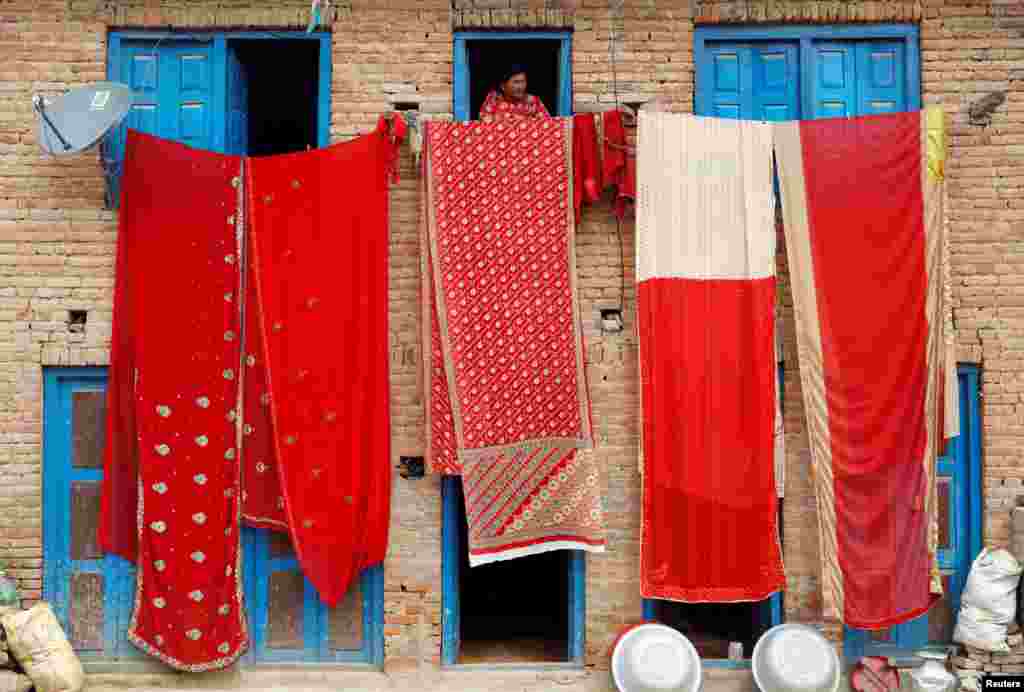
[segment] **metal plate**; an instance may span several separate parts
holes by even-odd
[[[305,581],[303,575],[296,571],[277,571],[271,573],[268,582],[268,621],[266,635],[267,647],[279,649],[304,649],[303,625]]]
[[[94,85],[75,89],[59,97],[42,100],[45,119],[36,106],[35,114],[38,124],[38,141],[43,150],[53,155],[68,155],[87,149],[95,144],[127,115],[133,103],[133,96],[130,88],[123,84],[108,82],[102,82]]]
[[[103,627],[104,623],[104,579],[103,574],[75,572],[70,576],[69,613],[69,639],[74,649],[82,651],[102,651],[104,647]]]
[[[329,610],[329,640],[331,648],[337,650],[355,650],[361,648],[363,636],[363,600],[360,585],[356,582],[337,606]]]
[[[71,533],[70,556],[72,560],[89,560],[102,558],[102,552],[98,544],[97,531],[100,517],[101,481],[73,481],[71,485]]]
[[[72,393],[72,465],[77,468],[102,468],[105,439],[105,415],[106,393],[99,391],[81,391]]]

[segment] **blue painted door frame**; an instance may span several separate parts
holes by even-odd
[[[449,666],[457,664],[461,645],[460,632],[461,609],[460,604],[459,578],[463,554],[469,548],[461,543],[461,526],[466,520],[462,506],[461,476],[442,476],[442,665]],[[582,666],[584,661],[585,625],[585,555],[583,551],[569,550],[568,588],[568,662]]]
[[[73,417],[72,396],[81,392],[106,392],[106,368],[96,367],[44,368],[43,416],[43,599],[50,602],[58,619],[65,628],[69,627],[71,601],[69,588],[71,576],[76,573],[100,575],[103,581],[103,651],[77,651],[82,659],[119,660],[142,657],[141,653],[127,640],[126,633],[134,601],[135,566],[118,556],[108,555],[95,559],[71,560],[71,489],[74,482],[100,482],[103,476],[103,469],[75,467],[72,462]]]
[[[571,32],[558,31],[556,32],[456,32],[454,39],[453,54],[453,76],[454,116],[456,120],[465,122],[471,119],[470,108],[470,79],[467,41],[473,41],[555,40],[560,42],[559,55],[559,80],[558,101],[555,116],[572,116],[572,73]]]
[[[463,553],[468,548],[460,543],[460,524],[466,521],[460,505],[461,490],[459,477],[444,476],[442,482],[442,665],[455,665],[458,661],[460,646],[460,616],[459,573]],[[454,39],[453,54],[454,117],[460,121],[470,121],[470,79],[467,41],[556,40],[560,42],[559,55],[559,82],[557,116],[572,115],[571,32],[457,32]],[[583,665],[585,626],[585,559],[583,551],[568,551],[570,555],[568,576],[569,582],[569,633],[569,662]]]

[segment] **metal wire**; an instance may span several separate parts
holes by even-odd
[[[621,226],[621,220],[616,213],[616,228],[620,258],[621,281],[620,290],[620,303],[619,307],[620,319],[624,320],[624,310],[626,286],[626,271],[624,249],[624,238]],[[612,87],[616,110],[620,109],[621,104],[619,99],[617,79],[617,68],[615,56],[615,47],[616,27],[614,19],[610,25],[609,38],[609,54],[612,71]],[[609,6],[610,14],[614,11],[617,0],[611,0]]]

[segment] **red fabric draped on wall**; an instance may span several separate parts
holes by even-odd
[[[940,185],[927,171],[925,115],[914,113],[776,124],[775,139],[785,217],[786,242],[792,280],[803,392],[814,464],[822,560],[822,578],[825,616],[857,628],[878,629],[909,620],[927,611],[942,590],[937,571],[934,520],[934,463],[941,444],[941,393],[943,374],[941,274],[942,236]]]
[[[774,350],[775,232],[771,182],[771,129],[765,124],[658,112],[640,114],[640,198],[637,213],[637,306],[642,402],[643,506],[641,557],[641,592],[644,597],[690,602],[760,601],[783,587],[785,582],[777,526],[777,500],[774,480],[776,373]]]
[[[336,605],[361,569],[383,561],[387,545],[391,475],[388,382],[388,181],[394,170],[397,142],[383,119],[374,133],[318,151],[249,160],[206,152],[131,131],[128,137],[119,232],[103,490],[99,537],[103,549],[138,563],[137,599],[129,635],[137,646],[180,670],[198,671],[227,666],[245,650],[247,643],[239,573],[241,505],[249,525],[289,531],[305,573],[328,606]],[[247,221],[249,247],[246,253],[240,226]]]
[[[256,287],[260,309],[259,319],[246,322],[248,331],[257,331],[263,353],[252,354],[255,361],[266,362],[268,400],[273,432],[271,440],[288,523],[300,565],[326,604],[334,606],[361,569],[383,561],[387,545],[390,490],[390,454],[388,292],[388,179],[394,146],[383,123],[376,133],[324,149],[291,155],[252,159],[249,168],[249,236],[255,271],[249,278]],[[277,504],[269,506],[246,505],[248,516],[272,516]],[[249,485],[273,476],[259,472]],[[269,502],[274,493],[263,493],[259,496]]]
[[[179,670],[200,671],[223,667],[235,660],[247,647],[246,621],[242,612],[238,521],[240,472],[237,460],[236,411],[239,367],[238,254],[234,225],[239,191],[231,182],[240,172],[241,159],[196,150],[132,131],[128,135],[120,219],[114,335],[107,425],[108,431],[100,537],[105,548],[130,559],[137,558],[136,599],[128,634],[133,644]]]

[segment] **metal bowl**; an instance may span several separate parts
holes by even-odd
[[[841,669],[839,658],[832,644],[816,630],[805,625],[793,624],[783,624],[771,628],[758,641],[753,651],[752,662],[753,675],[758,688],[763,692],[836,692],[840,681]]]
[[[702,680],[702,668],[699,656],[694,646],[685,636],[673,628],[654,623],[637,626],[625,633],[615,645],[612,655],[612,677],[619,692],[699,692]]]

